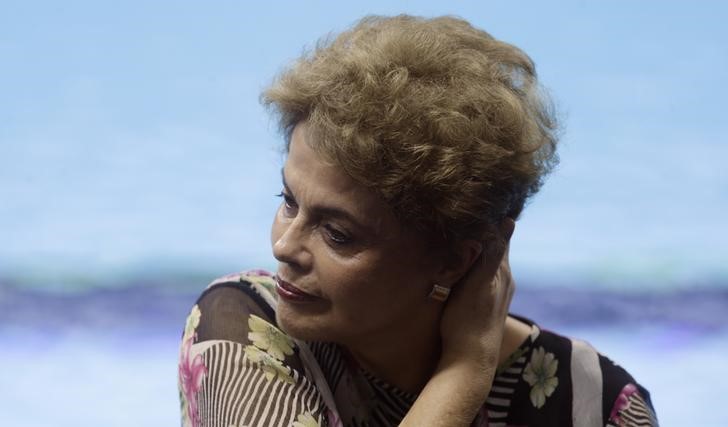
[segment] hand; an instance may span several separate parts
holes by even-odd
[[[484,250],[461,282],[455,286],[445,307],[441,321],[442,349],[440,365],[461,364],[472,367],[479,377],[490,384],[497,368],[506,318],[515,287],[508,260],[509,241],[515,225],[512,219],[506,219],[501,225],[499,232],[503,244],[495,244],[489,249]]]
[[[501,224],[499,238],[503,244],[497,244],[480,255],[466,276],[453,291],[445,307],[441,321],[442,352],[439,364],[400,426],[470,426],[490,391],[497,367],[506,318],[514,287],[508,262],[508,244],[514,228],[514,220],[508,219]]]

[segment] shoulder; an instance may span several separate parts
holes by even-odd
[[[179,359],[179,384],[182,413],[182,424],[186,426],[239,425],[288,425],[305,422],[322,422],[326,409],[318,384],[308,374],[313,360],[306,357],[308,350],[278,328],[275,321],[274,277],[261,269],[224,276],[213,281],[202,293],[190,311],[183,333]]]
[[[641,385],[623,368],[604,355],[598,354],[603,381],[603,404],[604,416],[608,421],[610,426],[628,426],[637,425],[654,426],[658,425],[656,416],[649,392]]]
[[[274,310],[276,304],[275,281],[274,275],[265,270],[258,269],[229,274],[218,278],[212,281],[205,289],[199,297],[198,301],[212,294],[219,293],[221,289],[230,288],[246,294],[255,299],[261,302],[261,306],[267,306]]]
[[[572,419],[592,420],[594,425],[626,426],[635,425],[657,426],[657,422],[648,391],[637,382],[629,372],[595,349],[586,341],[566,337],[550,331],[541,330],[533,343],[532,360],[558,360],[558,377],[570,390]]]
[[[229,274],[213,280],[205,289],[197,299],[191,311],[190,316],[198,316],[198,327],[196,331],[196,342],[221,339],[239,342],[244,342],[248,331],[246,319],[252,315],[257,318],[261,318],[270,323],[275,324],[275,304],[274,279],[271,274],[263,270],[250,270],[243,272]]]

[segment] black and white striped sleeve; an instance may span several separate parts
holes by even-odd
[[[259,426],[308,426],[325,425],[325,406],[315,385],[307,377],[295,342],[276,327],[274,311],[260,295],[260,289],[244,281],[229,281],[215,284],[206,290],[193,308],[186,326],[180,353],[179,382],[183,426],[201,427]]]

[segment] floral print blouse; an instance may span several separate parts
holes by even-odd
[[[417,397],[384,382],[362,368],[343,349],[332,343],[298,341],[284,334],[275,324],[276,295],[272,276],[264,271],[257,270],[225,276],[215,281],[205,290],[189,314],[182,338],[179,363],[179,388],[183,427],[291,426],[296,427],[331,426],[395,426],[401,421]],[[648,392],[625,371],[582,341],[569,339],[540,329],[531,321],[518,317],[532,327],[530,337],[499,367],[489,395],[472,425],[481,427],[560,426],[658,426]]]

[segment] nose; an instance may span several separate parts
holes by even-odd
[[[271,235],[272,241],[272,251],[274,256],[279,262],[287,264],[291,268],[299,272],[307,270],[311,265],[312,257],[308,243],[311,234],[306,231],[303,217],[299,215],[289,221],[282,221],[278,216],[274,222]]]

